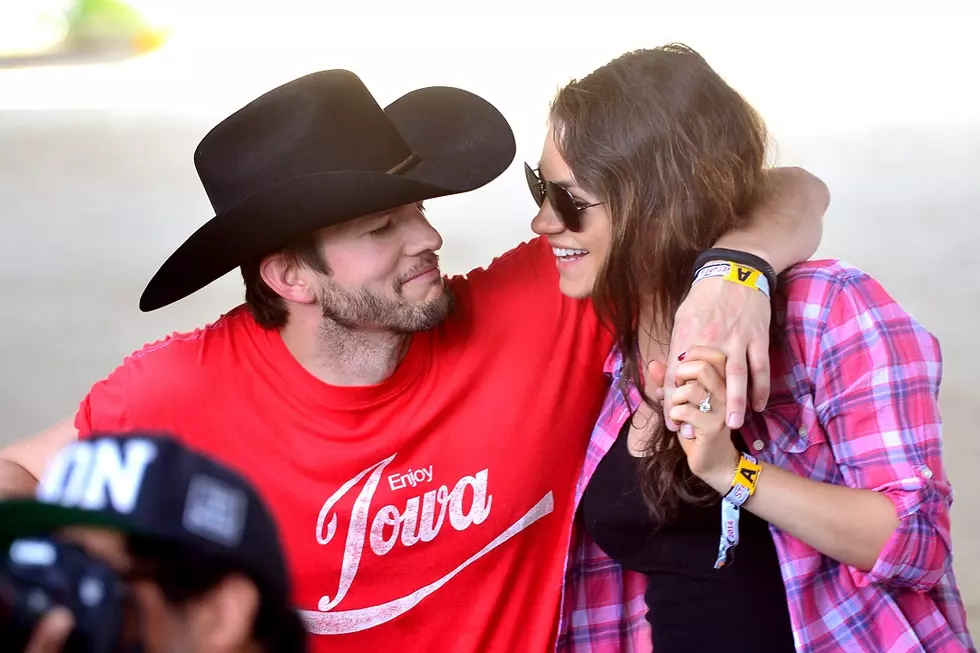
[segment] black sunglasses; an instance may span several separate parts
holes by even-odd
[[[524,163],[525,173],[528,185],[534,200],[540,208],[546,199],[564,225],[569,231],[576,232],[581,231],[581,211],[603,203],[584,204],[574,199],[568,190],[556,183],[548,181],[542,181],[536,170]]]

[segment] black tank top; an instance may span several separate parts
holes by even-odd
[[[583,496],[582,507],[586,528],[604,552],[626,568],[648,575],[646,619],[651,623],[655,653],[790,653],[795,651],[784,588],[774,545],[767,523],[743,508],[740,514],[740,540],[731,564],[718,570],[714,569],[721,529],[721,502],[703,508],[684,504],[676,517],[658,529],[645,505],[639,484],[641,460],[631,455],[627,447],[628,421],[608,454],[600,462]]]

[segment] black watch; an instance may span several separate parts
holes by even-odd
[[[769,283],[770,293],[775,293],[777,286],[777,274],[771,265],[760,257],[746,252],[724,248],[714,248],[702,252],[696,259],[692,275],[696,274],[698,270],[706,264],[713,261],[722,260],[755,268],[765,275]]]

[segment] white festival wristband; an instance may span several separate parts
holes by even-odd
[[[699,269],[695,275],[693,283],[712,277],[722,277],[748,287],[754,288],[765,294],[767,298],[771,298],[769,281],[766,276],[753,268],[725,262],[716,261],[705,265]]]
[[[745,485],[735,483],[721,501],[721,533],[718,552],[714,568],[719,569],[731,563],[734,557],[734,550],[739,542],[739,520],[741,507],[752,493]],[[758,459],[754,456],[743,453],[742,455],[754,464],[758,465]]]

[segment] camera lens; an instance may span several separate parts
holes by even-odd
[[[26,596],[13,580],[0,571],[0,642],[3,642],[3,651],[21,651],[26,647],[37,620],[39,613],[23,604],[30,600]],[[47,603],[47,597],[43,596],[43,600]]]
[[[10,619],[12,614],[16,591],[10,581],[2,575],[0,575],[0,627]]]

